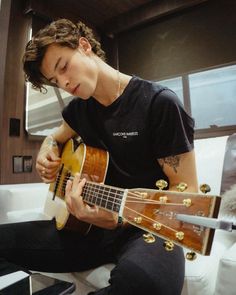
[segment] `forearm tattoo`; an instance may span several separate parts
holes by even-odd
[[[57,147],[57,143],[55,139],[50,135],[46,138],[47,145],[48,144],[50,146]]]
[[[176,174],[177,172],[177,168],[179,167],[180,161],[180,156],[176,155],[174,156],[167,157],[160,159],[159,158],[159,162],[160,164],[162,169],[164,169],[164,166],[165,164],[171,167],[172,167]]]
[[[54,147],[58,147],[57,143],[52,136],[48,136],[44,141],[40,149],[40,152],[44,152],[48,150],[49,148]]]

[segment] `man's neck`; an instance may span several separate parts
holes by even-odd
[[[100,103],[105,106],[108,106],[114,102],[123,92],[132,77],[128,75],[121,73],[117,70],[111,67],[105,63],[101,63],[99,66],[99,71],[97,85],[96,89],[93,96]]]

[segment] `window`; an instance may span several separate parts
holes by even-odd
[[[232,65],[208,70],[195,73],[187,74],[183,76],[159,81],[159,83],[170,88],[171,89],[176,92],[182,102],[184,102],[185,107],[191,114],[195,120],[195,129],[197,138],[232,134],[232,133],[236,131],[236,117],[235,113],[236,107],[236,65]],[[185,84],[181,82],[185,80]]]
[[[196,121],[196,129],[215,128],[225,126],[236,125],[236,117],[235,113],[236,107],[236,65],[222,68],[206,71],[189,75],[189,83],[192,115]]]
[[[61,112],[65,105],[66,105],[74,98],[70,94],[60,89],[49,86],[43,86],[47,89],[47,93],[42,93],[33,89],[31,83],[27,81],[26,86],[26,103],[25,110],[26,108],[25,123],[25,127],[28,134],[34,137],[39,136],[46,136],[52,133],[56,129],[61,125],[62,119]],[[32,37],[32,28],[30,28],[28,34],[29,41]]]
[[[183,92],[182,77],[177,77],[175,78],[164,80],[159,81],[160,84],[169,88],[175,92],[178,96],[179,98],[182,102],[183,104]]]
[[[37,91],[32,88],[31,83],[28,82],[26,86],[26,123],[26,130],[30,135],[34,135],[45,136],[52,133],[54,129],[61,125],[62,120],[61,111],[74,97],[64,91],[49,86],[45,86],[48,92],[44,94]]]

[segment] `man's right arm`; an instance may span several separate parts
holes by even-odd
[[[76,133],[63,119],[63,123],[60,126],[51,136],[58,144],[63,144],[67,142],[68,140],[76,135]]]
[[[36,164],[36,169],[38,173],[41,178],[45,183],[49,183],[55,181],[57,173],[59,169],[60,165],[60,147],[70,139],[76,135],[76,132],[72,129],[70,127],[64,120],[60,127],[52,134],[46,137],[42,144],[37,157]]]

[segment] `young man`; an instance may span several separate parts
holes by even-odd
[[[187,114],[176,96],[172,91],[153,82],[121,73],[105,63],[103,51],[90,30],[82,23],[74,24],[68,20],[63,19],[54,22],[36,34],[27,45],[24,57],[24,69],[27,80],[31,82],[35,88],[41,90],[45,84],[55,85],[76,97],[62,110],[63,122],[56,132],[44,140],[37,158],[36,168],[43,181],[47,183],[54,181],[60,166],[60,152],[58,146],[63,144],[78,134],[86,145],[105,149],[109,152],[110,158],[105,184],[128,188],[140,187],[147,188],[156,188],[155,184],[158,179],[166,179],[169,190],[177,190],[176,186],[181,182],[187,182],[189,191],[197,191],[197,182],[193,144],[193,121]],[[66,187],[66,201],[69,212],[77,218],[93,225],[89,233],[85,236],[72,232],[56,230],[53,222],[34,222],[25,224],[11,225],[11,234],[8,240],[14,239],[17,244],[17,249],[8,245],[0,253],[10,261],[26,268],[41,271],[57,272],[80,271],[113,261],[117,265],[111,272],[110,285],[94,294],[130,295],[153,294],[177,295],[181,293],[184,276],[184,259],[182,249],[176,246],[172,252],[166,252],[163,246],[163,240],[157,238],[155,242],[148,244],[143,241],[143,230],[118,222],[118,215],[108,212],[95,206],[90,206],[84,202],[81,195],[86,181],[77,174],[73,180],[68,180]],[[1,227],[0,232],[8,232],[9,226]]]

